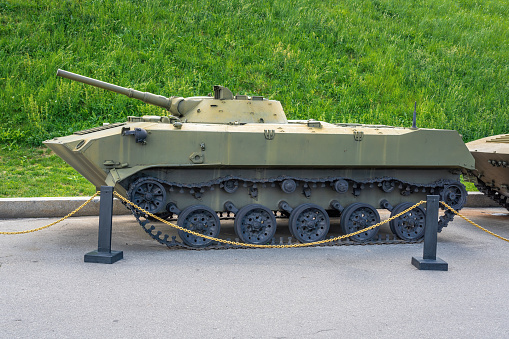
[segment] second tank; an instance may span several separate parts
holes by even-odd
[[[467,146],[475,159],[475,171],[469,171],[471,180],[475,183],[477,188],[486,195],[504,207],[509,210],[509,134],[504,134],[487,137],[467,143]]]

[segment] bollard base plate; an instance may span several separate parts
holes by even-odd
[[[422,257],[412,257],[412,265],[413,265],[420,270],[429,270],[444,271],[448,271],[448,263],[439,258],[436,258],[436,260],[430,259],[425,259]]]
[[[123,251],[117,251],[105,252],[93,251],[86,254],[85,254],[84,258],[84,262],[98,263],[111,264],[123,259]]]

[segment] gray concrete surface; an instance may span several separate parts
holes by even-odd
[[[497,338],[507,338],[509,330],[509,244],[485,233],[458,218],[439,234],[438,256],[449,264],[449,272],[420,271],[410,264],[412,256],[422,256],[422,244],[410,245],[351,246],[317,248],[250,250],[193,251],[168,249],[149,239],[131,216],[116,216],[113,220],[113,250],[124,250],[124,259],[112,265],[83,263],[84,254],[97,248],[98,217],[74,217],[43,231],[22,235],[0,235],[0,338],[250,338]],[[466,209],[462,212],[468,217],[502,236],[509,237],[509,217],[506,210],[499,208],[481,209]],[[0,219],[0,231],[22,230],[46,224],[56,219]]]
[[[492,207],[500,207],[497,203],[480,192],[468,192],[467,203],[466,201],[465,207],[479,208]]]
[[[49,198],[0,198],[0,218],[29,218],[52,217],[61,217],[74,210],[86,201],[90,197],[51,197]],[[469,207],[496,207],[500,206],[479,192],[470,192],[468,196],[466,206]],[[77,213],[76,216],[97,216],[99,213],[99,196]],[[113,213],[116,215],[126,215],[130,213],[122,204],[119,200],[114,199],[114,209]]]
[[[91,197],[35,197],[33,198],[0,198],[0,218],[30,218],[53,217],[62,217],[74,210],[87,201]],[[96,197],[88,204],[75,214],[75,216],[95,216],[99,215],[100,197]],[[119,200],[115,198],[113,208],[114,215],[126,215],[131,213]]]

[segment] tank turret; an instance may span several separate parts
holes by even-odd
[[[149,104],[161,107],[167,110],[173,117],[187,122],[208,123],[236,124],[255,123],[288,123],[282,107],[279,101],[269,100],[260,96],[234,95],[228,88],[221,86],[214,86],[214,96],[191,97],[187,98],[173,96],[169,98],[161,95],[157,95],[147,92],[143,92],[132,89],[119,86],[59,69],[57,72],[57,76],[63,77],[124,95],[130,98],[134,98]]]

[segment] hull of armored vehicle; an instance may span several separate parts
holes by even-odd
[[[469,171],[471,180],[475,183],[477,188],[486,195],[501,205],[509,210],[509,134],[486,137],[466,144],[475,159],[475,171]]]
[[[161,117],[145,117],[122,123],[79,132],[73,135],[48,141],[44,143],[96,186],[111,185],[129,199],[135,196],[126,194],[133,185],[144,178],[156,178],[168,193],[156,207],[147,202],[141,206],[154,213],[164,212],[168,203],[173,203],[181,210],[199,203],[218,211],[224,210],[225,202],[232,201],[238,209],[249,204],[260,204],[277,211],[282,200],[293,206],[311,202],[329,210],[331,201],[337,200],[343,207],[358,202],[378,207],[384,199],[392,205],[418,201],[433,192],[438,193],[448,184],[457,185],[462,168],[473,168],[472,159],[456,131],[401,128],[352,124],[331,124],[313,121],[290,121],[286,124],[255,124],[229,125],[185,123],[180,126],[161,122]],[[138,143],[124,132],[136,128],[148,131],[144,143]],[[224,189],[225,184],[233,185],[234,193]],[[286,179],[290,187],[285,191],[281,186]]]

